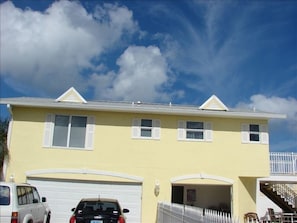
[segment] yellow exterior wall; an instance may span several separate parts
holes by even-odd
[[[226,178],[233,181],[232,190],[233,201],[232,206],[233,215],[242,218],[245,212],[256,211],[256,178],[269,176],[269,152],[268,145],[260,144],[241,144],[241,123],[248,123],[267,124],[266,120],[249,120],[225,118],[190,117],[141,114],[63,110],[38,109],[19,107],[13,107],[13,120],[11,140],[9,145],[10,153],[10,160],[6,175],[7,181],[12,174],[17,182],[26,182],[26,171],[45,169],[86,169],[118,172],[143,178],[142,217],[142,223],[156,222],[157,201],[171,201],[171,180],[176,177],[194,174],[202,174]],[[90,115],[95,116],[96,124],[94,142],[94,149],[88,151],[80,149],[42,148],[45,118],[48,113],[74,115]],[[213,142],[200,142],[178,141],[177,136],[178,120],[205,121],[212,121],[213,133]],[[131,139],[131,133],[132,119],[139,118],[159,119],[161,123],[161,136],[160,140]],[[120,178],[82,174],[49,174],[39,176],[39,177],[116,181],[124,181]],[[178,183],[195,184],[227,184],[218,180],[198,179],[191,179],[177,182]],[[160,184],[160,196],[154,196],[154,187],[157,180]]]

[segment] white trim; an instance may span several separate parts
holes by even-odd
[[[95,116],[87,116],[86,132],[85,139],[85,148],[91,150],[93,149],[95,134]]]
[[[261,182],[266,181],[271,182],[286,183],[292,183],[296,184],[296,176],[269,176],[271,177],[261,178],[256,179]]]
[[[132,120],[131,137],[133,139],[137,139],[158,140],[160,139],[161,131],[161,122],[159,119],[143,118],[135,118]],[[147,127],[141,126],[141,121],[144,119],[151,120],[152,122],[152,127]],[[151,130],[151,135],[152,136],[148,137],[141,136],[141,130],[143,129],[147,129]]]
[[[57,102],[51,99],[35,98],[21,98],[6,98],[0,99],[0,104],[9,104],[19,106],[41,108],[71,109],[83,111],[103,111],[122,112],[131,113],[154,114],[179,115],[186,116],[207,117],[240,118],[247,118],[267,120],[272,119],[285,119],[287,116],[284,114],[271,113],[267,112],[245,111],[241,111],[231,110],[227,111],[205,110],[198,109],[198,107],[192,106],[186,106],[172,105],[168,106],[164,105],[142,104],[138,106],[134,106],[133,103],[113,102],[89,102],[86,104],[77,103]]]
[[[248,143],[250,142],[249,137],[250,137],[249,132],[249,124],[245,123],[241,123],[241,142],[244,143]]]
[[[212,142],[213,140],[213,129],[212,122],[204,122],[204,137],[206,142]]]
[[[9,149],[11,142],[11,137],[13,125],[13,118],[11,118],[8,125],[7,136],[7,145],[8,149]]]
[[[260,140],[262,144],[269,144],[269,136],[268,125],[262,124],[260,126],[259,124],[260,136]]]
[[[53,137],[54,128],[55,116],[54,114],[50,114],[50,113],[46,115],[44,126],[43,139],[43,147],[47,148],[52,147]]]
[[[227,110],[229,110],[225,104],[215,95],[213,95],[199,107],[199,109],[210,110],[229,111]]]
[[[179,181],[185,180],[196,179],[207,179],[219,181],[227,183],[231,185],[234,184],[234,180],[232,179],[227,178],[219,176],[206,174],[204,173],[200,173],[196,174],[186,175],[178,176],[170,179],[171,183],[175,183]]]
[[[79,115],[65,114],[59,113],[61,114],[50,114],[50,113],[46,115],[44,127],[43,146],[45,148],[55,148],[62,149],[89,150],[93,150],[94,139],[95,127],[95,116]],[[87,119],[86,123],[85,136],[85,141],[83,147],[71,147],[69,146],[70,134],[70,128],[71,118],[75,116],[80,117],[86,117]],[[60,116],[59,115],[67,116],[71,117],[70,118],[68,125],[67,140],[67,146],[57,146],[53,145],[54,136],[55,120],[56,116]]]
[[[87,101],[78,93],[74,87],[72,87],[70,88],[55,100],[57,102],[62,102],[60,101],[67,102],[74,102],[83,103],[87,103]],[[77,97],[79,100],[74,99]]]
[[[42,169],[27,171],[25,173],[27,177],[32,177],[36,175],[49,174],[83,174],[98,175],[116,177],[131,180],[142,183],[144,179],[143,177],[135,176],[117,172],[106,171],[102,170],[96,170],[81,168],[83,169]]]
[[[269,144],[269,139],[268,126],[267,124],[251,123],[241,123],[241,142],[245,144]],[[250,139],[250,135],[253,134],[258,134],[259,136],[259,141],[251,141]],[[256,132],[250,131],[250,125],[258,125],[259,127],[259,132]]]
[[[189,120],[178,120],[177,136],[177,140],[182,141],[202,142],[211,142],[213,141],[213,137],[212,122],[197,121]],[[201,139],[191,138],[187,138],[187,131],[190,131],[203,132],[203,138]],[[198,122],[203,123],[203,129],[188,129],[187,126],[187,122]]]

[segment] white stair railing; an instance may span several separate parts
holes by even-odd
[[[272,184],[272,189],[280,196],[290,205],[294,208],[296,208],[297,200],[297,196],[296,192],[289,187],[285,184]]]

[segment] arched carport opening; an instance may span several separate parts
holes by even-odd
[[[189,175],[179,176],[171,179],[172,189],[171,198],[171,202],[203,208],[216,210],[225,212],[232,213],[232,198],[233,180],[223,177],[204,174],[195,174],[193,175]]]

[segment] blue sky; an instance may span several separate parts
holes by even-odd
[[[47,97],[56,98],[73,85],[87,100],[138,101],[181,104],[200,105],[214,93],[230,108],[254,108],[258,110],[287,114],[287,120],[275,120],[270,122],[270,151],[297,151],[297,1],[214,1],[135,0],[125,1],[52,1],[21,0],[17,1],[1,1],[0,54],[0,97]],[[5,108],[1,106],[1,117],[6,117]]]

